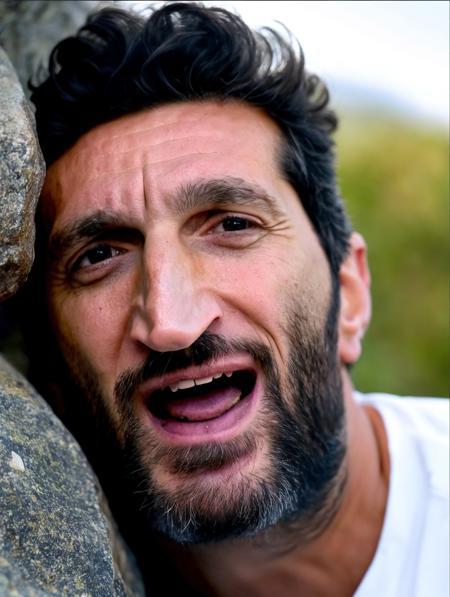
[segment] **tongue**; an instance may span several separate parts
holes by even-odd
[[[217,389],[202,395],[197,395],[183,391],[185,397],[170,399],[165,406],[165,411],[169,417],[180,419],[186,419],[190,421],[201,421],[213,419],[222,415],[236,404],[241,395],[241,391],[237,388],[232,386],[227,386],[229,387]]]

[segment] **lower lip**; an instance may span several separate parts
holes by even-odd
[[[222,415],[214,419],[198,422],[184,422],[173,420],[163,420],[154,416],[150,411],[146,410],[147,416],[151,423],[164,440],[172,444],[183,445],[194,445],[214,441],[218,442],[229,441],[244,431],[254,417],[261,394],[260,384],[258,378],[251,393]]]

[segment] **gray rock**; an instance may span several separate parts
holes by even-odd
[[[40,597],[45,595],[100,596],[144,595],[144,590],[133,559],[117,532],[96,479],[81,450],[68,432],[30,385],[0,357],[0,467],[2,478],[0,488],[0,596]]]
[[[16,292],[26,279],[34,259],[34,221],[35,209],[45,174],[44,161],[35,135],[34,118],[11,63],[0,47],[0,301]]]

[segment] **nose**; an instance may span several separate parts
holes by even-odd
[[[152,350],[162,352],[181,350],[188,347],[221,316],[221,307],[201,266],[190,257],[181,248],[165,244],[158,250],[149,249],[144,255],[135,306],[132,316],[131,331],[132,339]]]

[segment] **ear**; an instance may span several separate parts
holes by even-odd
[[[340,284],[340,304],[338,349],[341,363],[346,364],[352,364],[357,361],[361,353],[361,342],[371,317],[370,276],[367,261],[367,253],[365,241],[359,233],[352,233],[350,240],[350,247],[349,252],[341,267],[339,276]]]

